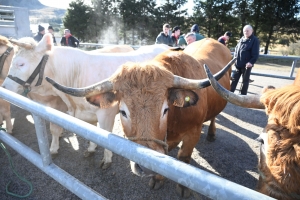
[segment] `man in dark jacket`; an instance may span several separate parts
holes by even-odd
[[[237,59],[235,63],[235,66],[236,70],[232,72],[231,78],[232,78],[231,88],[231,92],[234,92],[241,76],[243,76],[243,81],[240,93],[243,95],[246,95],[248,90],[251,71],[252,68],[257,60],[259,56],[259,49],[260,43],[258,39],[258,38],[253,35],[253,30],[252,26],[248,25],[246,25],[243,29],[244,36],[241,38],[235,49],[234,57],[238,58]]]
[[[171,46],[173,46],[173,41],[170,35],[169,34],[170,28],[171,28],[169,24],[164,24],[163,27],[163,32],[162,32],[157,36],[155,44],[165,44]]]
[[[45,33],[45,28],[43,26],[39,25],[38,26],[38,31],[34,37],[33,37],[35,41],[39,42],[43,37]]]
[[[69,29],[65,29],[64,32],[65,35],[62,38],[60,44],[61,42],[61,46],[79,47],[79,40],[73,36],[72,35]]]

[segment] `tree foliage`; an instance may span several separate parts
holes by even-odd
[[[73,1],[69,4],[69,8],[68,8],[63,20],[64,27],[71,30],[71,33],[79,39],[85,41],[87,38],[88,33],[87,29],[89,22],[90,24],[90,20],[92,13],[92,9],[91,7],[84,4],[83,0],[75,0],[77,1]]]
[[[275,44],[290,45],[298,40],[300,28],[299,11],[299,0],[212,0],[194,0],[194,4],[193,13],[189,16],[185,7],[187,0],[166,0],[162,1],[152,0],[92,0],[92,8],[83,4],[83,0],[76,0],[71,3],[63,22],[66,28],[69,28],[77,37],[85,40],[103,42],[104,38],[108,38],[107,42],[116,44],[121,43],[137,45],[153,44],[157,35],[162,31],[163,24],[168,23],[173,27],[180,26],[182,34],[188,32],[193,24],[198,24],[200,28],[200,33],[207,37],[211,37],[216,39],[222,35],[227,31],[231,31],[234,37],[230,39],[229,47],[234,47],[243,34],[242,30],[245,25],[250,24],[254,29],[254,33],[265,47],[265,52],[267,52],[269,47]]]

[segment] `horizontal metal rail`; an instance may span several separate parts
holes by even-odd
[[[111,133],[66,114],[34,102],[22,96],[6,90],[0,87],[0,97],[21,108],[31,112],[34,116],[34,118],[39,117],[59,125],[64,128],[81,136],[97,144],[141,165],[193,190],[213,199],[229,199],[233,200],[248,199],[256,200],[273,199],[272,198],[240,185],[200,169],[177,160],[171,157],[152,150]],[[23,146],[12,137],[6,134],[1,135],[1,138],[10,146],[15,149],[30,161],[63,185],[66,186],[60,178],[61,170],[57,168],[48,157],[49,151],[45,149],[40,149],[42,156],[32,153],[28,148]],[[84,190],[85,194],[89,190],[73,177],[68,176],[67,185],[68,189],[83,199],[102,199],[100,195],[96,198],[91,198],[86,196],[80,195],[80,191],[74,189],[75,184],[81,185],[80,190]],[[41,133],[38,139],[40,145],[45,145],[49,147],[46,137],[43,136],[44,132],[43,128],[36,127]],[[74,184],[69,183],[72,180],[76,180]],[[94,195],[96,192],[91,191]],[[27,151],[29,155],[26,157]],[[47,158],[41,158],[45,156]]]

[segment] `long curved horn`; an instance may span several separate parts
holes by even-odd
[[[173,87],[187,89],[199,89],[207,87],[211,85],[211,84],[208,78],[203,79],[199,80],[196,80],[184,78],[176,75],[174,75],[174,80]],[[232,64],[235,62],[236,58],[233,58],[223,69],[214,75],[214,77],[217,81],[218,80],[223,77],[226,72],[230,69]]]
[[[222,86],[217,81],[212,75],[208,67],[209,66],[204,65],[205,70],[208,77],[212,86],[216,91],[219,95],[229,102],[236,105],[247,108],[265,109],[263,108],[265,108],[264,104],[260,102],[260,95],[237,95],[229,91]]]
[[[100,82],[90,86],[82,88],[72,88],[61,85],[56,82],[52,79],[48,77],[45,79],[57,89],[67,94],[78,97],[89,97],[98,94],[107,92],[113,90],[113,84],[112,82],[108,80],[104,80]]]
[[[22,47],[26,49],[32,49],[33,47],[34,46],[29,43],[26,43],[20,42],[14,39],[9,39],[10,42],[18,46]]]

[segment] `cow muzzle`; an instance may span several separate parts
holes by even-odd
[[[151,170],[147,169],[149,168],[144,167],[141,165],[139,165],[139,164],[132,161],[130,161],[131,169],[133,173],[139,176],[144,177],[151,177],[155,175],[157,174]]]

